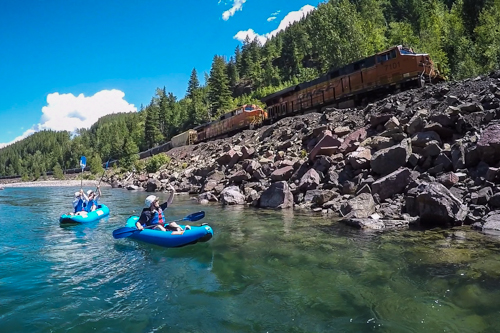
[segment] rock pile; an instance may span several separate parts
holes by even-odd
[[[126,181],[119,179],[108,180],[130,189],[142,188],[148,191],[162,191],[167,183],[173,184],[178,191],[197,195],[200,203],[219,201],[225,205],[251,205],[256,207],[309,209],[326,214],[339,215],[344,222],[358,227],[380,229],[405,226],[418,221],[423,224],[444,226],[468,224],[485,231],[500,231],[500,169],[500,71],[487,76],[458,82],[447,83],[399,93],[362,108],[346,109],[324,108],[321,113],[311,113],[283,119],[271,125],[254,130],[246,130],[232,137],[171,150],[167,153],[174,160],[168,168],[157,173],[136,175]]]

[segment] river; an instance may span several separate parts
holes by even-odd
[[[70,210],[72,195],[79,188],[61,187],[40,188],[7,188],[0,192],[0,331],[5,332],[356,332],[493,332],[500,330],[500,240],[471,231],[467,228],[376,232],[359,231],[322,217],[290,211],[269,211],[238,207],[200,206],[182,196],[177,196],[173,206],[168,211],[169,218],[179,218],[199,210],[206,210],[206,219],[195,223],[208,222],[216,233],[210,241],[175,249],[167,249],[127,239],[114,240],[112,231],[124,225],[127,217],[140,211],[147,193],[105,188],[102,200],[111,210],[110,216],[87,225],[59,226],[59,215]]]

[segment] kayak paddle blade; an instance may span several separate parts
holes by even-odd
[[[134,228],[127,227],[123,227],[113,231],[113,237],[116,239],[125,238],[130,236],[136,232],[140,231],[139,230]]]
[[[184,220],[191,221],[191,222],[196,221],[197,221],[204,218],[205,217],[205,213],[204,211],[200,211],[189,215],[182,219]]]

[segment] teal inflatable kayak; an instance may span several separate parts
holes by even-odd
[[[63,214],[60,218],[60,224],[77,223],[86,223],[95,221],[109,215],[109,208],[103,204],[99,204],[97,209],[85,215]]]
[[[191,230],[184,230],[183,232],[171,231],[166,231],[147,229],[140,231],[136,228],[135,224],[139,218],[138,216],[132,216],[127,219],[126,227],[136,230],[127,237],[145,242],[165,247],[181,247],[187,245],[194,244],[198,242],[205,242],[209,240],[213,237],[213,231],[211,227],[207,225],[197,226],[191,226]],[[183,229],[186,226],[180,225]]]

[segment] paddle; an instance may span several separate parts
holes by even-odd
[[[98,184],[96,188],[96,192],[95,190],[96,193],[98,188],[99,187],[102,180],[105,174],[105,173],[107,170],[109,162],[109,159],[106,163],[106,165],[103,173]]]
[[[86,157],[84,156],[82,156],[80,160],[80,166],[82,170],[81,185],[81,190],[83,187],[83,172],[86,165]]]
[[[137,232],[138,232],[142,231],[135,228],[127,227],[123,227],[113,231],[113,236],[116,240],[117,239],[128,237]],[[197,221],[205,217],[205,213],[204,211],[200,211],[189,215],[181,219],[175,220],[167,223],[164,225],[167,225],[173,222],[186,221],[190,221],[192,222]]]

